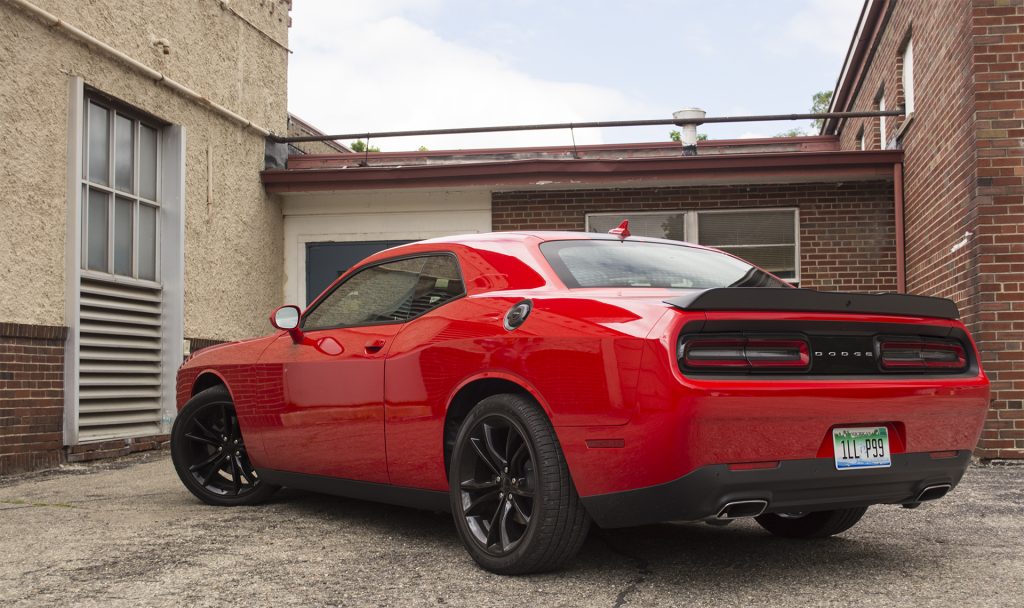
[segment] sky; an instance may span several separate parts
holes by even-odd
[[[387,0],[295,0],[291,15],[288,110],[325,132],[343,133],[499,125],[666,118],[679,108],[697,106],[713,116],[808,112],[814,92],[833,89],[862,6],[860,0]],[[547,145],[592,144],[667,140],[671,126],[658,127],[566,130],[379,139],[369,142],[385,151],[415,150],[422,145],[432,150]],[[809,121],[713,124],[699,128],[712,139],[771,136],[795,127],[812,131]]]

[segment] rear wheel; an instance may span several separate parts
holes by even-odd
[[[825,511],[794,513],[764,514],[754,518],[762,527],[774,535],[790,538],[824,538],[843,532],[854,526],[866,512],[867,507],[854,508]]]
[[[452,511],[459,536],[473,559],[485,569],[501,574],[520,574],[548,571],[562,567],[575,556],[586,537],[591,522],[575,490],[565,460],[550,422],[533,401],[520,395],[502,394],[483,399],[470,413],[459,430],[450,468],[450,488]]]
[[[171,441],[171,453],[175,468],[184,485],[198,498],[211,505],[225,506],[257,504],[269,498],[279,487],[263,483],[248,458],[235,410],[226,386],[215,386],[196,394],[179,413],[172,430]]]

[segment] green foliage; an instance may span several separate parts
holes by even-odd
[[[672,130],[669,135],[671,140],[677,142],[681,142],[681,132],[677,130]],[[704,141],[708,140],[708,135],[705,133],[698,133],[697,138],[698,141]]]
[[[381,152],[380,148],[376,146],[371,146],[367,150],[367,143],[361,140],[357,140],[350,143],[350,149],[355,152]]]
[[[811,113],[823,113],[828,112],[833,94],[833,90],[829,90],[825,91],[820,91],[814,94],[812,98],[812,102]],[[824,122],[824,119],[815,119],[812,123],[812,125],[816,130],[820,130]]]
[[[775,134],[774,137],[798,137],[806,136],[810,135],[800,128],[793,128],[786,131]]]
[[[425,146],[422,146],[422,144],[417,150],[417,151],[421,152],[425,152],[430,150]]]

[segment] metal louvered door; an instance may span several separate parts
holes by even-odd
[[[81,281],[80,301],[79,402],[78,435],[80,442],[159,434],[161,417],[161,290],[157,287],[140,286],[83,277]]]

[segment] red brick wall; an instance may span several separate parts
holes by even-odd
[[[799,207],[802,286],[826,290],[861,291],[896,290],[893,191],[892,182],[853,182],[844,184],[791,184],[644,188],[624,189],[498,192],[492,195],[492,222],[494,230],[585,230],[585,213],[625,211],[687,210],[731,208]]]
[[[57,466],[62,460],[64,343],[67,329],[59,326],[31,326],[0,322],[0,475],[16,472]]]
[[[0,323],[0,475],[50,468],[69,462],[78,462],[126,455],[135,452],[168,447],[169,435],[161,435],[87,443],[71,446],[63,446],[64,394],[64,359],[67,328],[60,326],[40,326],[9,323]],[[197,340],[204,347],[217,341]]]
[[[985,367],[992,379],[993,397],[989,423],[984,434],[981,455],[987,457],[1024,458],[1024,286],[1024,116],[1024,1],[998,2],[992,0],[976,0],[973,7],[971,29],[973,49],[972,72],[974,79],[975,139],[977,146],[977,183],[967,207],[976,217],[973,222],[976,289],[980,296],[977,308],[980,317],[975,337],[986,356]]]
[[[977,454],[983,458],[1024,458],[1024,213],[1024,70],[1024,8],[1021,0],[962,0],[936,3],[929,0],[895,0],[887,23],[852,104],[836,110],[874,110],[876,92],[883,85],[889,107],[902,102],[900,51],[909,34],[914,46],[915,112],[911,120],[889,119],[897,127],[905,125],[900,140],[904,152],[907,287],[909,292],[953,298],[982,352],[984,366],[992,381],[993,394],[989,419]],[[857,131],[864,126],[868,142],[876,142],[878,119],[855,119],[840,125],[840,147],[854,150]]]

